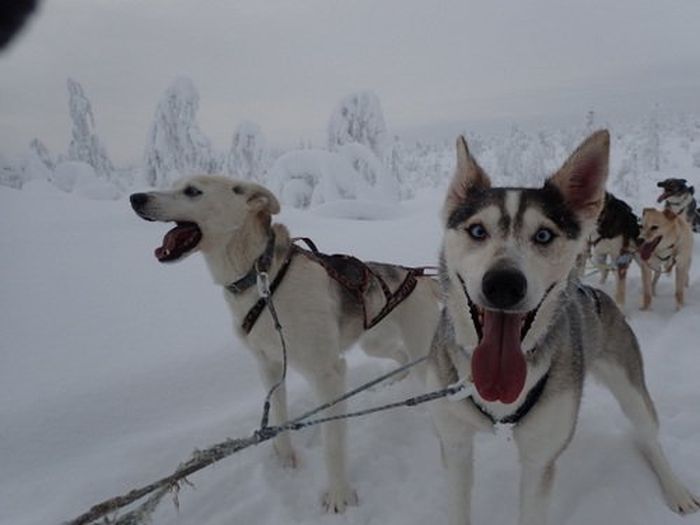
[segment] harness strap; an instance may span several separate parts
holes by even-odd
[[[406,276],[393,294],[382,277],[371,270],[367,264],[352,256],[343,254],[329,256],[319,252],[315,244],[311,239],[304,237],[292,238],[292,243],[285,259],[269,288],[270,296],[272,296],[286,274],[294,255],[302,255],[321,265],[329,276],[335,280],[351,294],[361,306],[363,314],[363,328],[367,330],[375,326],[382,320],[413,292],[417,284],[417,277],[424,276],[430,267],[402,268],[407,272]],[[262,262],[256,264],[247,275],[226,287],[229,292],[237,294],[248,289],[256,283],[258,273],[269,269],[272,259],[271,253],[274,248],[274,237],[268,242],[270,256],[264,268]],[[369,285],[370,277],[374,277],[379,284],[385,297],[385,303],[381,310],[372,319],[368,319],[367,308],[364,299],[364,295]],[[249,334],[267,305],[267,298],[261,297],[250,309],[242,322],[241,327],[245,334]],[[357,280],[353,281],[328,262],[331,259],[344,262],[361,270],[361,274]],[[302,241],[308,246],[309,251],[294,244],[297,241]],[[268,248],[258,261],[268,252]]]
[[[261,297],[251,308],[246,315],[241,325],[241,327],[245,334],[249,334],[268,303],[268,297]],[[285,276],[293,258],[301,249],[292,244],[285,259],[273,281],[269,287],[269,297],[271,297]],[[228,286],[227,289],[231,291]]]

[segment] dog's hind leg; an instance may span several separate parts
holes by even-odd
[[[273,445],[276,453],[282,465],[287,468],[294,468],[298,466],[298,458],[292,446],[289,432],[283,432],[274,438]],[[288,420],[286,388],[283,381],[276,389],[271,398],[271,424],[279,424]],[[259,357],[259,369],[267,392],[282,379],[283,366],[281,362],[274,362],[269,360],[264,357]]]
[[[610,390],[616,398],[623,411],[633,424],[636,438],[643,454],[656,474],[669,507],[675,512],[682,514],[694,513],[700,509],[700,498],[689,491],[675,475],[658,441],[658,421],[653,402],[645,386],[642,361],[638,346],[629,327],[626,340],[609,341],[604,355],[592,363],[592,371]],[[611,345],[615,346],[616,350],[610,349]],[[620,348],[627,348],[622,352]]]
[[[358,505],[357,495],[347,482],[346,465],[346,424],[343,419],[322,424],[323,442],[328,479],[328,489],[323,498],[323,505],[326,512],[343,513],[347,506]],[[324,403],[336,399],[345,393],[345,381],[346,363],[342,357],[338,357],[333,361],[323,363],[323,367],[314,374],[308,376],[316,391],[320,402]],[[345,412],[346,402],[341,402],[327,410],[327,415],[332,416],[341,414]]]

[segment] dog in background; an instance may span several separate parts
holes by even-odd
[[[628,204],[608,192],[605,196],[605,202],[601,213],[598,219],[596,229],[589,242],[592,262],[600,272],[600,284],[605,283],[610,269],[614,267],[616,279],[615,302],[622,309],[625,303],[626,281],[627,271],[637,249],[637,243],[640,233],[639,220]]]
[[[662,194],[658,197],[657,202],[664,202],[665,209],[669,209],[677,215],[683,215],[695,233],[700,233],[700,213],[697,209],[697,203],[694,197],[694,187],[688,185],[686,179],[674,178],[668,178],[657,183],[658,187],[663,189]]]
[[[346,363],[342,353],[358,342],[369,355],[392,358],[404,362],[427,354],[439,314],[439,291],[434,279],[418,277],[414,290],[374,327],[366,331],[363,323],[368,305],[362,304],[314,259],[303,255],[288,256],[293,247],[288,230],[284,225],[272,222],[272,216],[280,212],[280,205],[275,195],[261,185],[218,176],[196,176],[181,181],[171,190],[132,194],[132,208],[142,219],[175,223],[154,253],[160,262],[176,262],[197,251],[203,255],[215,283],[221,287],[233,318],[235,330],[256,358],[265,387],[268,391],[281,379],[283,368],[283,352],[269,309],[260,309],[254,326],[246,328],[246,322],[260,301],[256,280],[262,266],[273,284],[284,267],[283,277],[274,291],[274,306],[284,330],[289,363],[311,383],[321,403],[338,398],[345,392]],[[346,477],[346,434],[344,420],[323,424],[323,440],[329,488],[323,498],[323,506],[330,512],[343,512],[347,506],[357,504],[357,496]],[[400,266],[376,263],[365,263],[373,277],[368,284],[368,295],[382,303],[383,297],[380,284],[395,288],[402,282],[407,269]],[[284,466],[295,466],[298,459],[286,431],[275,438],[274,447]],[[272,424],[288,420],[285,386],[281,383],[272,397]],[[329,415],[344,413],[344,402],[329,409]]]
[[[438,400],[428,405],[440,440],[447,478],[449,525],[468,525],[470,521],[474,433],[492,430],[494,423],[514,424],[513,435],[520,457],[520,525],[545,525],[555,476],[555,463],[572,439],[581,402],[585,373],[589,370],[610,389],[635,428],[636,437],[657,478],[670,509],[682,514],[698,511],[700,499],[688,491],[673,472],[658,442],[658,418],[644,381],[642,357],[636,337],[612,299],[602,291],[581,284],[572,268],[594,228],[604,205],[610,143],[608,131],[599,131],[590,136],[540,189],[492,187],[489,177],[472,157],[463,138],[457,141],[457,170],[447,193],[442,216],[445,229],[441,257],[441,269],[445,307],[431,347],[432,362],[427,375],[428,386],[437,389],[462,381],[475,387],[475,392],[460,400]]]
[[[691,229],[684,217],[676,214],[668,208],[662,211],[652,208],[645,208],[642,215],[641,242],[639,250],[640,265],[642,270],[643,298],[641,309],[646,310],[650,308],[653,295],[656,295],[656,286],[661,273],[670,273],[675,267],[675,288],[676,308],[680,309],[684,303],[684,289],[689,286],[689,271],[691,263],[693,246],[693,237]]]

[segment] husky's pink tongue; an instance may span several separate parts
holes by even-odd
[[[526,372],[526,363],[521,348],[520,339],[522,315],[505,313],[486,310],[484,314],[483,329],[483,337],[480,343],[474,350],[471,363],[473,380],[480,396],[487,401],[499,401],[506,404],[512,403],[518,398],[525,384]]]

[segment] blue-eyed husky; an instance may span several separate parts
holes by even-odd
[[[611,298],[602,291],[581,284],[571,270],[595,224],[604,203],[609,154],[609,133],[601,130],[587,139],[540,189],[492,187],[487,175],[472,157],[463,138],[458,139],[456,173],[447,194],[443,212],[445,230],[441,256],[442,280],[446,305],[431,347],[432,361],[427,380],[432,387],[441,388],[460,380],[472,383],[476,391],[465,400],[439,400],[430,407],[440,440],[449,483],[449,525],[470,524],[470,495],[472,484],[473,433],[491,429],[496,422],[515,424],[513,435],[521,458],[520,525],[545,525],[557,459],[570,442],[575,428],[586,370],[592,372],[611,390],[634,425],[639,444],[657,477],[670,508],[680,514],[698,511],[700,499],[686,489],[673,472],[657,440],[658,422],[654,406],[645,385],[642,359],[636,337]]]

